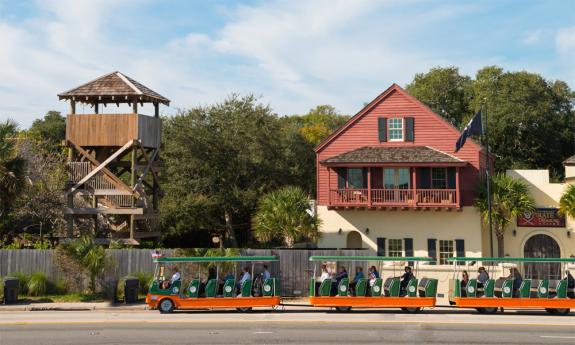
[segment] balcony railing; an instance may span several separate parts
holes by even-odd
[[[458,207],[457,200],[457,189],[366,189],[330,189],[329,206],[346,206],[375,207],[379,206],[404,207]]]

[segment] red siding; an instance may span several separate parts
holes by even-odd
[[[467,161],[470,164],[460,170],[460,179],[461,201],[462,206],[472,205],[474,197],[474,191],[479,171],[480,147],[469,139],[466,144],[458,153],[454,153],[455,143],[461,134],[444,120],[409,95],[395,84],[389,91],[386,97],[364,113],[360,113],[350,120],[350,123],[357,120],[338,134],[318,146],[317,151],[318,164],[317,175],[318,204],[327,206],[329,189],[328,184],[328,168],[318,163],[322,160],[355,149],[366,146],[429,146]],[[414,117],[414,142],[379,142],[378,135],[378,117],[409,117]],[[333,172],[330,180],[331,188],[337,188],[337,175]]]

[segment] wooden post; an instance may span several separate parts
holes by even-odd
[[[458,166],[456,169],[456,206],[459,207],[460,207],[460,196],[459,179],[459,175],[460,169]]]
[[[367,181],[368,193],[368,206],[370,206],[372,205],[371,188],[371,167],[368,167]]]
[[[131,157],[131,186],[132,190],[135,186],[136,178],[136,147],[135,144],[132,148]],[[134,239],[135,227],[135,215],[131,215],[130,218],[130,239]],[[132,196],[132,201],[131,205],[133,209],[134,208],[136,204],[136,198]],[[137,105],[134,106],[137,108]]]
[[[99,114],[99,103],[96,101],[94,104],[94,108],[95,114]]]
[[[94,235],[96,238],[98,234],[98,216],[96,213],[93,217],[94,229],[93,227]],[[98,196],[94,195],[92,197],[92,206],[93,208],[97,208],[98,206],[97,197]]]
[[[133,113],[136,114],[138,114],[138,105],[137,101],[134,101],[132,105],[133,109]]]
[[[159,117],[159,103],[154,103],[154,115],[156,118]]]
[[[412,167],[411,170],[412,180],[412,184],[413,202],[413,206],[416,206],[417,204],[417,198],[416,181],[417,183],[416,174],[416,167]]]
[[[70,103],[70,114],[72,115],[76,113],[76,102],[73,100],[71,100]]]

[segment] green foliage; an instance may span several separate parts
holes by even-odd
[[[51,247],[51,243],[47,240],[43,240],[45,241],[36,241],[34,244],[34,249],[50,249]]]
[[[33,296],[40,296],[45,295],[48,289],[48,280],[46,276],[43,272],[34,272],[29,278],[27,283],[27,287],[28,295]]]
[[[469,105],[472,95],[472,82],[469,77],[460,75],[458,67],[434,67],[429,72],[416,74],[413,81],[406,86],[406,90],[412,95],[422,102],[429,106],[434,112],[442,116],[457,127],[461,126],[462,120],[472,114]]]
[[[503,173],[494,175],[491,181],[492,207],[492,220],[493,228],[498,239],[498,256],[504,257],[504,244],[503,240],[505,231],[510,223],[520,214],[535,209],[535,203],[529,192],[529,188],[525,182],[513,178]],[[485,224],[488,224],[488,204],[486,186],[485,182],[478,185],[477,197],[474,204],[479,208]]]
[[[561,197],[560,202],[559,211],[563,214],[575,220],[575,184],[569,184],[566,188]]]
[[[13,242],[2,246],[2,249],[21,249],[22,246],[19,244],[21,243]]]
[[[8,214],[12,208],[13,201],[17,195],[21,192],[24,187],[25,179],[26,163],[24,159],[19,156],[17,149],[17,142],[16,138],[18,134],[18,129],[16,123],[10,120],[7,120],[0,123],[0,219],[8,217]]]
[[[319,235],[319,219],[311,215],[311,209],[308,196],[301,188],[293,186],[287,186],[267,194],[260,200],[257,211],[253,219],[253,224],[254,234],[258,240],[267,243],[273,243],[280,240],[289,248],[293,247],[294,243],[301,241],[314,241],[318,239]]]
[[[151,273],[143,272],[137,272],[133,274],[132,275],[132,276],[137,277],[139,281],[139,289],[138,293],[141,294],[147,294],[148,291],[151,283],[153,279],[153,275]]]
[[[28,282],[30,277],[25,274],[17,272],[16,273],[12,273],[8,274],[8,276],[18,278],[19,282],[18,288],[19,294],[23,295],[27,295],[28,293]]]
[[[339,114],[335,108],[329,105],[319,105],[312,109],[306,115],[293,115],[284,118],[287,123],[292,123],[297,125],[299,131],[305,140],[312,145],[312,147],[318,144],[346,122],[349,120],[349,116]]]
[[[47,145],[47,149],[54,151],[60,149],[61,143],[65,138],[66,130],[66,118],[56,111],[48,111],[43,119],[38,119],[33,122],[28,132],[30,138],[43,145]]]

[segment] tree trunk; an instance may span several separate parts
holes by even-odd
[[[498,257],[503,257],[505,256],[504,245],[504,236],[497,236],[498,255]]]
[[[225,217],[226,229],[228,237],[229,244],[231,244],[227,246],[235,247],[233,248],[237,247],[237,241],[233,227],[232,219],[232,215],[230,211],[227,208],[225,211]]]

